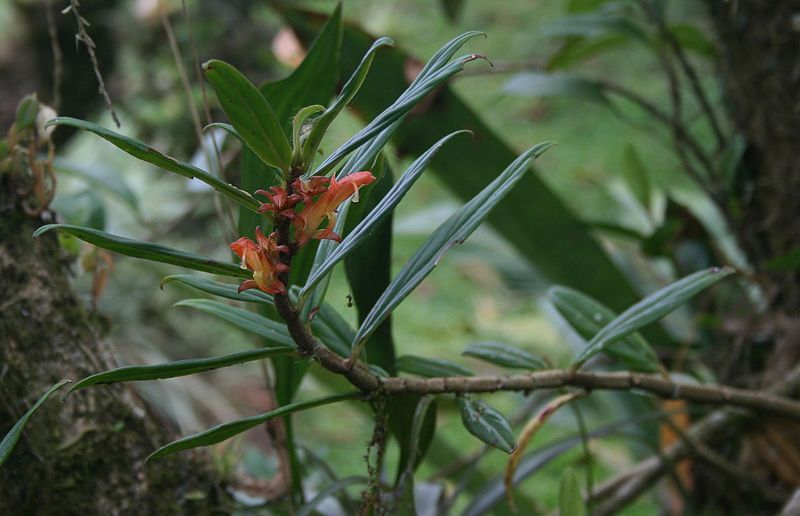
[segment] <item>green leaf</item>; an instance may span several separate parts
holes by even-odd
[[[257,211],[260,206],[259,202],[246,192],[205,171],[159,152],[142,142],[107,129],[93,123],[68,117],[58,117],[47,122],[46,127],[57,125],[65,125],[89,131],[108,141],[130,155],[170,172],[192,179],[197,179],[205,183],[248,210]]]
[[[712,58],[716,56],[717,52],[715,45],[708,36],[708,33],[701,30],[696,26],[687,24],[672,25],[668,29],[674,36],[682,48],[689,50],[703,57]]]
[[[600,11],[592,13],[578,14],[566,17],[548,24],[541,29],[544,35],[554,37],[576,36],[581,37],[593,37],[611,34],[619,35],[637,41],[648,44],[650,40],[645,30],[628,17],[614,13]]]
[[[546,141],[530,149],[518,157],[492,183],[455,213],[432,233],[428,239],[404,266],[377,302],[357,332],[353,347],[355,356],[370,335],[378,326],[400,303],[435,267],[445,252],[454,245],[462,242],[472,233],[519,180],[530,168],[531,162],[554,144]]]
[[[416,402],[410,427],[403,425],[403,430],[399,433],[395,433],[399,443],[401,456],[395,490],[395,505],[394,509],[397,513],[406,514],[414,512],[414,473],[432,436],[434,428],[436,411],[435,402],[435,397],[431,395],[419,397],[406,397]],[[423,438],[423,433],[427,434]]]
[[[584,516],[586,513],[586,508],[583,501],[577,478],[572,469],[566,469],[561,478],[559,493],[559,512],[561,516]]]
[[[218,425],[202,432],[179,439],[161,447],[147,457],[146,462],[184,450],[216,444],[276,417],[287,415],[296,412],[343,401],[357,399],[363,395],[359,392],[349,392],[320,398],[313,400],[286,405],[272,411],[262,414]]]
[[[544,68],[545,70],[550,71],[560,69],[565,69],[608,51],[615,49],[630,43],[629,38],[615,34],[609,34],[591,38],[577,37],[567,38],[559,50],[550,56]]]
[[[372,44],[343,88],[341,93],[334,103],[316,120],[307,139],[304,143],[302,152],[303,162],[307,164],[311,163],[324,136],[333,121],[350,102],[361,87],[369,71],[376,52],[380,47],[393,45],[393,41],[386,36],[378,39]]]
[[[52,394],[71,381],[67,380],[62,380],[49,388],[34,404],[14,425],[10,430],[3,438],[0,442],[0,467],[7,459],[13,450],[29,420],[36,411],[50,398]]]
[[[422,357],[413,355],[406,355],[396,358],[396,367],[398,371],[425,377],[443,377],[466,376],[472,376],[473,372],[465,367],[448,360]]]
[[[251,150],[265,163],[285,171],[289,169],[291,157],[291,148],[279,121],[272,107],[259,89],[234,67],[224,61],[212,60],[203,64],[204,74],[214,88],[222,107],[236,131]]]
[[[603,86],[597,82],[569,75],[539,72],[527,72],[514,75],[504,85],[502,90],[506,93],[536,97],[565,96],[594,102],[604,105],[610,105]]]
[[[628,143],[625,148],[623,159],[623,176],[631,192],[643,208],[648,212],[651,208],[651,191],[650,176],[644,162],[634,146]]]
[[[503,367],[519,369],[534,370],[547,369],[549,364],[541,357],[520,348],[507,344],[495,342],[476,342],[468,345],[462,353],[464,355],[480,359]]]
[[[39,228],[34,232],[33,237],[37,237],[44,233],[54,229],[65,232],[89,243],[127,256],[180,266],[199,271],[234,277],[247,278],[251,277],[250,271],[244,270],[234,264],[219,262],[212,259],[178,250],[157,244],[135,240],[111,234],[98,230],[65,224],[48,224]]]
[[[272,296],[256,289],[251,289],[240,292],[238,292],[239,285],[220,282],[203,277],[186,274],[180,274],[178,275],[171,275],[164,278],[161,283],[161,288],[170,283],[177,282],[213,295],[238,301],[253,302],[274,306],[274,301]]]
[[[15,125],[17,130],[21,131],[30,127],[34,124],[40,105],[37,98],[37,94],[33,93],[28,95],[21,100],[17,106],[15,117]]]
[[[147,366],[126,366],[94,374],[81,380],[69,389],[67,396],[74,391],[94,385],[133,381],[143,381],[179,377],[256,360],[260,360],[269,357],[294,353],[294,349],[288,346],[272,347],[244,351],[213,357],[198,359],[188,359]]]
[[[220,318],[233,324],[244,330],[265,338],[267,343],[294,348],[294,343],[285,325],[250,311],[232,306],[225,303],[206,299],[190,299],[177,302],[173,306],[189,307]]]
[[[573,368],[578,368],[593,356],[605,350],[612,344],[645,326],[660,319],[682,305],[692,297],[735,271],[731,268],[725,267],[714,267],[690,275],[659,290],[628,309],[600,330],[589,342],[586,348],[574,363]]]
[[[405,117],[406,114],[432,91],[458,72],[462,70],[466,63],[480,57],[474,54],[463,56],[449,63],[453,54],[470,38],[483,33],[474,31],[462,35],[450,41],[431,59],[408,88],[387,108],[380,113],[366,126],[344,143],[317,167],[313,174],[325,174],[334,168],[343,158],[382,131]]]
[[[560,286],[556,286],[548,289],[548,296],[552,304],[561,315],[580,336],[588,341],[594,337],[601,329],[617,317],[616,313],[597,301],[575,290]],[[632,333],[607,347],[604,352],[634,370],[649,372],[659,371],[661,367],[657,356],[648,343],[639,333]]]
[[[467,131],[459,131],[444,137],[413,162],[406,170],[400,178],[369,212],[354,229],[348,232],[343,240],[327,257],[320,265],[314,268],[300,294],[302,299],[324,276],[328,275],[337,263],[351,254],[365,240],[371,237],[383,220],[391,214],[416,181],[422,174],[437,151],[448,141],[455,136]]]
[[[515,443],[509,422],[502,414],[484,402],[465,395],[457,395],[456,400],[464,427],[473,435],[485,443],[510,454],[515,449]]]

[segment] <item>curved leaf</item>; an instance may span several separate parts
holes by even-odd
[[[586,513],[586,508],[583,501],[577,478],[572,469],[566,469],[562,475],[560,484],[559,495],[559,512],[561,516],[584,516]]]
[[[34,232],[33,237],[37,237],[44,233],[55,229],[67,233],[96,246],[128,256],[164,263],[181,266],[198,271],[234,277],[247,278],[252,276],[250,271],[242,269],[235,264],[219,262],[210,258],[185,252],[161,245],[127,238],[88,228],[66,224],[49,224],[40,227]]]
[[[474,399],[470,396],[458,395],[456,400],[464,427],[473,435],[482,441],[507,453],[511,453],[515,447],[515,443],[509,422],[502,414],[481,400]]]
[[[584,350],[573,365],[574,370],[578,368],[593,356],[605,350],[612,344],[645,326],[660,319],[676,309],[701,291],[709,287],[735,271],[728,267],[713,267],[708,269],[694,273],[659,290],[632,306],[600,330],[589,342]]]
[[[476,342],[468,345],[461,354],[490,362],[503,367],[510,368],[530,370],[548,369],[548,364],[543,358],[525,350],[508,344],[493,342]]]
[[[167,171],[192,179],[197,179],[207,184],[220,193],[228,197],[242,206],[252,211],[257,211],[260,206],[259,202],[246,192],[199,168],[161,153],[141,141],[122,135],[93,123],[68,117],[57,117],[47,122],[46,127],[57,125],[65,125],[89,131],[108,141],[130,155],[147,162]]]
[[[315,509],[325,500],[339,492],[353,485],[366,484],[370,479],[360,476],[352,476],[337,480],[332,483],[320,491],[316,496],[303,506],[296,512],[296,516],[310,516],[315,513]]]
[[[10,430],[3,438],[0,442],[0,466],[4,463],[10,455],[13,450],[29,420],[32,416],[51,396],[55,392],[70,381],[68,380],[62,380],[49,388],[34,404],[14,425]]]
[[[465,376],[473,376],[472,371],[465,367],[444,359],[429,358],[412,355],[405,355],[396,358],[396,366],[397,370],[411,374],[427,377],[442,377]]]
[[[203,64],[204,74],[214,88],[221,105],[233,126],[250,149],[265,163],[286,171],[290,165],[291,149],[278,119],[270,104],[255,85],[233,66],[220,60],[211,60]]]
[[[357,332],[353,347],[353,356],[357,356],[366,339],[378,326],[422,281],[435,267],[445,252],[454,245],[462,242],[473,232],[519,180],[529,169],[532,161],[554,144],[546,142],[535,146],[518,157],[497,178],[435,230],[427,240],[407,262],[372,309]]]
[[[173,306],[182,306],[192,308],[213,315],[229,322],[244,330],[263,337],[269,342],[283,346],[294,348],[294,343],[285,324],[277,322],[248,310],[232,306],[226,303],[205,299],[190,299],[177,302]]]
[[[184,450],[198,447],[207,446],[218,443],[261,424],[273,418],[316,407],[342,401],[356,399],[363,395],[359,392],[350,392],[348,393],[338,394],[313,400],[286,405],[277,409],[263,414],[218,425],[202,432],[179,439],[159,448],[146,458],[146,462]]]
[[[79,381],[67,391],[67,395],[77,390],[95,385],[134,381],[142,381],[171,378],[189,375],[215,369],[271,357],[279,355],[291,354],[295,351],[286,345],[281,347],[267,348],[243,351],[219,356],[197,359],[188,359],[165,363],[143,366],[126,366],[94,374]]]

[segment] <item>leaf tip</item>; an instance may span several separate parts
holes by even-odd
[[[55,229],[60,225],[56,224],[47,224],[43,226],[42,226],[35,230],[32,236],[33,238],[37,238],[41,235],[53,229]]]

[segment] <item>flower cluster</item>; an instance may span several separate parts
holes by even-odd
[[[276,225],[289,220],[294,231],[290,241],[299,248],[313,239],[331,239],[337,241],[342,240],[333,230],[336,223],[336,209],[352,195],[357,203],[359,188],[373,182],[375,178],[368,170],[351,174],[341,179],[317,176],[307,180],[297,179],[291,183],[291,188],[272,186],[269,191],[259,190],[254,193],[268,199],[259,209],[259,213],[267,214]],[[279,276],[289,270],[284,258],[291,252],[288,245],[279,245],[277,231],[267,236],[257,227],[255,241],[243,236],[229,246],[241,260],[241,267],[253,271],[253,279],[244,281],[238,291],[255,288],[271,294],[286,294],[286,288]]]

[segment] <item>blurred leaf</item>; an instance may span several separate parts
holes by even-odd
[[[631,41],[626,37],[614,34],[609,34],[592,38],[576,37],[567,38],[556,52],[550,55],[544,68],[549,71],[561,69],[566,69],[574,65],[601,54],[627,44]]]
[[[550,23],[541,28],[543,35],[555,37],[573,36],[592,37],[615,34],[648,44],[650,40],[646,32],[634,20],[621,14],[602,10],[590,13],[572,15]]]
[[[610,105],[609,101],[601,84],[593,81],[569,75],[538,72],[525,72],[513,76],[503,85],[503,91],[506,93],[536,97],[565,96],[595,102],[604,105]]]
[[[597,301],[575,290],[560,286],[556,286],[548,289],[548,297],[553,305],[570,326],[584,339],[590,340],[605,326],[617,317],[616,313]],[[661,367],[658,358],[646,340],[638,333],[632,333],[609,346],[604,352],[634,370],[649,372],[659,371]]]
[[[139,210],[138,201],[134,192],[130,189],[121,176],[110,170],[102,170],[89,167],[83,164],[74,163],[61,157],[54,158],[54,167],[59,174],[67,175],[78,179],[84,182],[89,186],[96,190],[105,192],[110,194],[123,203],[134,212],[138,213]]]
[[[510,425],[503,415],[492,407],[484,402],[465,395],[457,395],[456,401],[460,411],[463,425],[470,433],[482,441],[507,453],[511,453],[515,447],[515,443]]]
[[[363,395],[359,392],[349,392],[283,406],[277,409],[263,414],[242,419],[218,425],[207,430],[174,441],[160,448],[147,457],[146,462],[184,450],[198,447],[207,446],[218,443],[261,424],[271,419],[296,412],[342,401],[356,399]]]
[[[784,255],[767,262],[764,266],[765,269],[772,271],[787,271],[800,269],[800,247],[796,247]]]
[[[378,326],[422,281],[435,267],[446,251],[455,244],[461,243],[472,233],[529,169],[531,162],[554,144],[545,142],[530,149],[521,155],[508,166],[493,182],[456,212],[444,223],[438,227],[404,266],[382,295],[363,322],[357,333],[353,348],[355,354]]]
[[[668,29],[674,36],[682,48],[689,50],[703,57],[712,58],[716,56],[717,52],[716,48],[712,40],[708,38],[707,34],[694,25],[684,24],[670,26]]]
[[[285,324],[274,321],[251,311],[239,308],[221,302],[205,299],[188,299],[177,302],[173,306],[180,307],[180,306],[192,308],[217,317],[229,322],[242,329],[265,338],[267,343],[294,348],[294,343]]]
[[[742,159],[747,148],[747,141],[741,133],[736,133],[730,137],[722,151],[720,158],[720,170],[722,175],[725,179],[730,191],[734,190],[736,186],[736,180],[737,170],[742,162]]]
[[[13,426],[0,442],[0,467],[5,462],[10,455],[19,439],[25,427],[32,416],[56,391],[71,381],[67,380],[62,380],[51,386],[34,404]]]
[[[468,345],[461,354],[484,360],[502,367],[531,370],[547,369],[549,364],[541,357],[527,351],[511,345],[497,342],[476,342]]]
[[[34,124],[40,106],[35,92],[26,96],[21,100],[17,106],[15,117],[15,126],[18,131],[21,131],[30,127]]]
[[[337,493],[346,489],[346,488],[354,485],[367,484],[370,479],[360,476],[349,476],[335,481],[318,492],[315,497],[303,506],[296,512],[296,516],[310,516],[316,513],[315,509],[324,501]]]
[[[142,142],[107,129],[93,123],[68,117],[59,117],[49,121],[45,126],[64,125],[86,130],[96,134],[132,156],[156,166],[164,170],[192,179],[198,179],[245,208],[252,211],[256,211],[260,205],[250,194],[205,171],[159,152]]]
[[[566,284],[603,299],[613,308],[621,309],[637,301],[637,295],[627,279],[608,257],[586,228],[542,180],[533,174],[527,174],[488,219],[495,229],[550,281]],[[474,139],[469,141],[453,141],[438,153],[431,165],[443,183],[462,199],[471,199],[487,184],[485,171],[496,170],[499,164],[511,162],[517,154],[489,128],[447,85],[438,87],[435,96],[435,109],[420,109],[397,130],[394,141],[400,154],[421,155],[445,134],[466,128],[474,133]],[[366,80],[354,102],[357,114],[367,120],[376,116],[403,92],[406,81],[404,71],[410,57],[399,49],[387,49],[373,65],[373,71]],[[372,43],[371,37],[359,29],[347,26],[344,33],[341,70],[351,70]],[[313,37],[313,14],[283,5],[278,9],[303,40],[308,41]],[[657,326],[647,332],[661,342],[671,342],[669,336]],[[427,66],[439,60],[438,52]],[[441,59],[447,58],[448,46]]]
[[[265,163],[285,171],[289,169],[291,157],[291,147],[272,107],[258,88],[234,67],[224,61],[212,60],[203,64],[204,74],[215,90],[221,106],[235,129],[251,150]]]
[[[651,185],[648,171],[636,148],[629,143],[625,148],[623,159],[623,176],[630,191],[645,210],[649,212],[651,209]]]
[[[401,451],[401,465],[402,469],[398,469],[398,476],[395,489],[396,502],[394,510],[404,514],[414,512],[414,473],[424,452],[421,448],[420,443],[424,430],[427,430],[428,443],[432,434],[433,426],[430,422],[430,409],[433,408],[433,416],[435,420],[435,396],[427,395],[418,398],[409,429],[404,434],[404,441],[397,435]]]
[[[98,230],[102,230],[105,227],[106,215],[105,207],[102,201],[93,190],[84,190],[69,195],[57,197],[52,204],[53,208],[62,216],[64,220],[71,224]]]
[[[448,20],[452,23],[458,21],[462,14],[464,8],[465,0],[440,0],[440,4]]]
[[[453,133],[443,138],[413,162],[385,195],[373,204],[374,208],[365,210],[367,214],[352,231],[348,231],[344,239],[319,266],[314,268],[300,295],[302,297],[341,260],[345,258],[356,249],[365,239],[369,239],[386,217],[388,221],[386,225],[391,226],[391,215],[396,207],[424,171],[436,152],[448,141],[462,131]]]
[[[260,360],[269,357],[294,353],[294,348],[287,346],[242,351],[214,357],[198,359],[188,359],[154,365],[140,366],[126,366],[94,374],[79,381],[68,390],[67,395],[74,391],[94,385],[133,381],[143,381],[179,377],[256,360]]]
[[[583,501],[577,478],[571,469],[566,469],[562,475],[560,484],[559,495],[559,510],[560,516],[584,516],[586,513],[586,508]]]
[[[414,355],[406,355],[396,358],[396,367],[398,371],[425,377],[442,377],[465,376],[473,376],[472,371],[465,367],[448,360],[422,357]]]
[[[34,238],[44,233],[54,229],[65,232],[89,243],[127,256],[180,266],[199,271],[234,277],[245,278],[251,277],[250,271],[242,269],[234,264],[219,262],[206,257],[196,255],[157,244],[135,240],[92,229],[66,224],[48,224],[37,229],[33,234]]]
[[[643,327],[662,318],[682,305],[692,297],[735,271],[731,268],[725,267],[713,267],[687,276],[659,290],[628,309],[605,326],[589,341],[585,350],[580,354],[573,367],[578,368],[593,356],[607,349],[610,345],[631,334]]]

